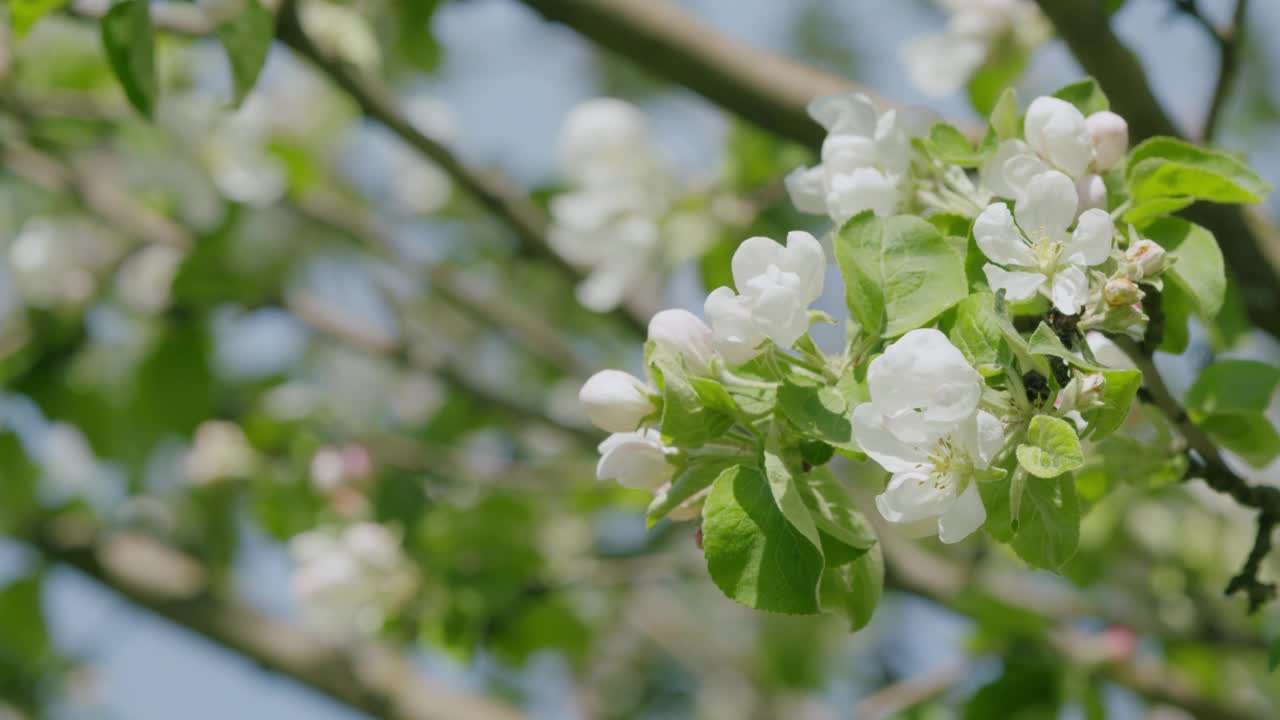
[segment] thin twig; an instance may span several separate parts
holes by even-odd
[[[1223,108],[1234,84],[1238,68],[1248,11],[1248,0],[1236,0],[1230,26],[1226,28],[1219,28],[1201,11],[1197,0],[1175,0],[1175,8],[1203,27],[1212,38],[1219,49],[1219,70],[1209,108],[1207,112],[1201,135],[1203,141],[1208,142],[1214,138]]]

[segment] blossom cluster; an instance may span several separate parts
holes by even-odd
[[[992,62],[1021,63],[1019,55],[1030,52],[1047,40],[1050,34],[1049,24],[1033,0],[939,0],[938,4],[947,13],[947,24],[941,32],[924,34],[909,41],[901,50],[911,83],[924,94],[935,97],[951,95],[962,87],[985,65]],[[1003,51],[1014,56],[1006,58],[998,57]]]
[[[718,225],[710,213],[682,206],[678,201],[693,190],[675,176],[654,140],[646,117],[640,109],[618,98],[596,98],[580,104],[570,113],[562,129],[558,147],[559,163],[568,189],[551,199],[550,210],[552,223],[547,236],[553,249],[568,261],[589,271],[577,291],[578,300],[586,307],[600,313],[617,307],[629,298],[650,297],[658,292],[667,268],[700,254],[714,241]]]
[[[359,522],[340,529],[317,529],[297,535],[289,542],[289,553],[296,567],[291,580],[291,589],[307,623],[318,630],[343,639],[373,635],[411,598],[418,585],[418,578],[412,563],[404,553],[396,536],[383,525],[372,522]]]

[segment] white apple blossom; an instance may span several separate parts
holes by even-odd
[[[652,428],[637,431],[613,433],[597,447],[601,455],[597,465],[597,479],[602,480],[614,480],[627,487],[655,490],[671,480],[674,472],[674,466],[668,462],[669,449],[663,444],[660,433]]]
[[[1123,156],[1127,146],[1127,125],[1118,115],[1105,111],[1087,117],[1071,103],[1056,97],[1044,96],[1035,99],[1028,108],[1024,122],[1025,140],[1007,139],[1001,142],[996,151],[982,166],[980,176],[983,184],[999,197],[1017,199],[1031,179],[1049,170],[1058,170],[1076,180],[1081,205],[1087,207],[1105,207],[1105,187],[1097,173],[1109,169]]]
[[[196,428],[192,447],[184,459],[184,471],[188,482],[197,485],[208,485],[230,479],[247,477],[253,472],[257,459],[254,451],[240,427],[236,423],[220,420],[208,420]]]
[[[714,241],[717,225],[713,222],[690,222],[689,211],[673,208],[685,185],[674,176],[651,137],[647,119],[638,108],[622,100],[599,97],[579,105],[568,116],[559,140],[559,162],[571,188],[551,200],[548,239],[553,249],[571,263],[589,270],[586,279],[577,287],[577,298],[585,307],[600,312],[611,310],[627,299],[656,296],[667,267],[700,252]]]
[[[301,608],[304,621],[315,629],[333,637],[347,640],[373,635],[383,626],[387,618],[406,603],[417,586],[417,575],[392,531],[377,523],[361,522],[339,530],[328,528],[304,532],[289,542],[289,551],[296,568],[290,582],[292,591]]]
[[[1033,178],[1017,200],[1012,215],[1005,203],[992,203],[979,215],[974,224],[974,235],[977,245],[991,262],[983,268],[992,290],[1005,290],[1008,300],[1026,300],[1041,292],[1045,292],[1058,310],[1069,315],[1077,314],[1089,298],[1089,283],[1084,268],[1101,264],[1110,256],[1114,229],[1110,215],[1103,209],[1088,209],[1076,219],[1078,201],[1074,184],[1065,174],[1049,170]],[[1075,222],[1075,230],[1068,235],[1068,228]]]
[[[942,32],[925,34],[905,44],[902,53],[912,84],[924,94],[934,97],[951,95],[963,87],[974,73],[986,62],[994,45],[1008,37],[1025,50],[1031,50],[1043,43],[1049,35],[1047,22],[1033,0],[939,0],[939,4],[948,14],[948,23]]]
[[[585,382],[580,390],[579,397],[592,423],[603,430],[610,432],[626,432],[635,430],[643,418],[653,413],[656,409],[650,396],[652,391],[644,382],[630,374],[619,370],[608,369],[596,373]]]
[[[743,242],[734,253],[731,264],[732,273],[738,293],[727,287],[716,288],[706,299],[705,308],[720,353],[733,365],[745,363],[760,353],[767,339],[784,349],[789,348],[807,331],[809,325],[808,308],[822,293],[826,264],[824,251],[816,239],[806,231],[789,232],[785,247],[766,237],[752,237]]]
[[[687,368],[696,375],[711,375],[713,363],[718,357],[715,345],[715,337],[710,327],[698,317],[684,309],[668,309],[656,313],[651,319],[648,326],[648,339],[654,342],[656,346],[682,358]]]
[[[1129,270],[1130,279],[1137,281],[1150,281],[1164,271],[1171,263],[1163,247],[1149,239],[1139,239],[1129,245],[1125,253],[1125,260]]]
[[[885,491],[875,499],[877,507],[888,522],[912,525],[930,523],[944,543],[955,543],[979,528],[987,516],[977,485],[977,473],[987,468],[1004,443],[1004,428],[998,418],[978,408],[983,379],[941,331],[927,328],[911,331],[892,344],[868,366],[867,381],[871,400],[856,407],[852,419],[854,435],[862,450],[893,475]]]
[[[908,198],[906,182],[912,155],[911,138],[924,134],[937,117],[927,111],[912,109],[878,111],[872,100],[862,93],[816,98],[808,107],[809,115],[828,131],[822,147],[820,165],[795,170],[786,177],[786,186],[793,203],[802,212],[828,215],[839,225],[858,213],[869,209],[882,216],[897,213]]]

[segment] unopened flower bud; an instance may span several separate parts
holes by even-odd
[[[635,430],[642,419],[655,411],[655,407],[643,382],[626,372],[611,369],[598,372],[586,380],[579,393],[579,398],[593,424],[607,432],[626,432]]]
[[[615,480],[628,487],[655,489],[670,481],[675,467],[667,462],[667,450],[658,432],[651,429],[641,431],[612,434],[599,445],[600,459],[597,465],[597,479],[602,480]]]
[[[1122,307],[1132,305],[1140,301],[1144,295],[1141,289],[1132,281],[1126,278],[1120,277],[1109,280],[1104,287],[1103,293],[1104,299],[1110,307]]]
[[[660,347],[676,354],[683,358],[689,369],[696,374],[705,375],[710,374],[712,362],[716,356],[713,333],[708,325],[690,312],[682,309],[669,309],[657,313],[650,321],[648,328],[648,338],[653,341]]]
[[[1085,123],[1094,151],[1094,168],[1100,171],[1108,170],[1119,162],[1127,152],[1129,140],[1127,123],[1122,117],[1109,111],[1101,111],[1087,117]]]
[[[1126,260],[1133,269],[1136,275],[1135,280],[1148,279],[1157,275],[1167,268],[1168,260],[1165,249],[1150,239],[1142,239],[1130,245],[1125,254]]]
[[[1076,183],[1080,212],[1090,209],[1107,209],[1107,191],[1104,181],[1100,175],[1090,173],[1081,176]]]

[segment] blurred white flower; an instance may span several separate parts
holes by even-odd
[[[817,98],[808,107],[809,115],[828,131],[822,147],[820,165],[795,170],[786,177],[786,186],[793,203],[802,212],[828,215],[839,225],[863,210],[872,210],[882,216],[898,213],[909,196],[906,185],[912,152],[910,140],[925,133],[936,117],[932,112],[909,108],[880,112],[869,97],[860,93]]]
[[[328,528],[309,531],[294,537],[288,545],[295,568],[291,581],[292,592],[300,606],[304,623],[334,638],[349,640],[375,635],[393,614],[403,607],[416,590],[418,576],[395,535],[383,525],[362,521],[340,530]]]
[[[588,270],[588,277],[578,286],[577,298],[585,307],[600,312],[611,310],[630,297],[651,298],[657,294],[669,266],[700,253],[715,239],[715,222],[706,212],[672,207],[685,185],[675,177],[652,140],[647,119],[639,109],[619,99],[597,98],[578,105],[569,115],[561,132],[558,151],[561,169],[570,187],[551,200],[552,225],[548,234],[551,247],[566,260]]]
[[[74,305],[88,301],[98,285],[98,276],[120,250],[118,242],[86,222],[71,218],[38,216],[27,220],[10,246],[8,260],[13,280],[19,294],[26,303],[43,308],[64,304]]]
[[[735,365],[747,362],[760,353],[765,340],[770,340],[782,349],[789,349],[809,328],[808,308],[822,293],[826,264],[824,251],[816,239],[806,231],[789,232],[785,247],[766,237],[752,237],[743,242],[734,253],[731,266],[737,293],[727,287],[716,288],[706,299],[705,311],[714,333],[717,348],[729,363]]]
[[[333,55],[367,73],[375,73],[381,65],[381,53],[379,43],[372,27],[366,18],[353,7],[334,3],[327,0],[305,0],[300,7],[300,20],[305,31],[322,50]]]
[[[240,427],[232,422],[220,420],[210,420],[202,423],[196,429],[192,445],[183,462],[184,474],[191,484],[201,486],[232,479],[244,479],[253,473],[257,460],[257,456]]]
[[[171,285],[186,254],[174,247],[153,244],[139,249],[122,264],[115,278],[117,292],[124,303],[136,311],[145,314],[155,314],[168,307]]]
[[[944,97],[960,90],[986,61],[997,44],[1011,40],[1023,51],[1033,50],[1049,38],[1049,26],[1033,0],[939,0],[939,4],[949,16],[944,31],[920,36],[903,45],[902,54],[912,84],[924,94],[934,97]]]

